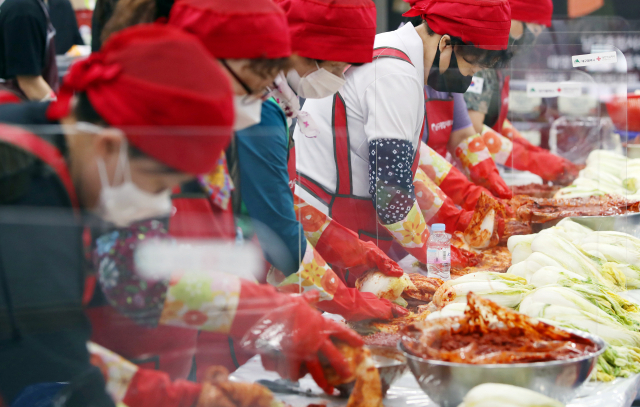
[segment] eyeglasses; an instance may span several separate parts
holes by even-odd
[[[241,102],[243,104],[249,104],[258,100],[264,101],[268,99],[275,90],[275,84],[265,87],[262,93],[255,91],[250,87],[232,70],[224,59],[220,59],[221,64],[224,66],[231,75],[241,86],[247,94],[243,98]]]

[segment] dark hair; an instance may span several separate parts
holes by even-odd
[[[345,62],[348,64],[352,66],[356,66],[356,67],[364,65],[364,63],[353,63]],[[315,59],[314,59],[318,64],[318,65],[324,62],[326,62],[325,60]],[[339,62],[343,62],[345,61],[341,61]]]
[[[75,116],[77,121],[86,122],[101,126],[109,126],[109,125],[94,108],[85,92],[82,92],[77,95],[77,102],[74,109]],[[131,158],[152,158],[135,147],[128,143],[128,153]]]
[[[154,22],[157,18],[157,5],[156,0],[119,0],[116,5],[112,15],[106,23],[102,31],[100,38],[103,43],[113,34],[134,25]]]
[[[500,69],[505,67],[513,56],[513,52],[509,50],[489,50],[478,48],[470,43],[466,43],[459,37],[450,36],[451,40],[450,43],[453,47],[458,46],[463,46],[455,52],[458,54],[466,61],[471,64],[480,66],[486,68]],[[428,25],[426,21],[423,21],[428,33],[431,36],[436,34]]]
[[[276,59],[261,58],[249,59],[249,68],[257,75],[264,79],[275,76],[281,71],[287,72],[291,67],[291,60],[287,57],[283,58],[274,58]]]

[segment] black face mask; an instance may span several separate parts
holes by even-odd
[[[439,67],[440,57],[440,51],[438,47],[430,72],[427,79],[427,84],[437,91],[455,93],[465,93],[472,81],[472,76],[466,76],[462,75],[458,67],[456,54],[452,50],[452,56],[450,60],[449,66],[444,73],[440,73]]]

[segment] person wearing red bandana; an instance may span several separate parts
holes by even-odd
[[[88,224],[82,220],[101,219],[111,222],[131,221],[165,214],[171,210],[170,188],[211,168],[216,158],[229,142],[233,120],[233,99],[231,87],[220,68],[210,60],[207,52],[196,39],[174,28],[152,26],[128,30],[110,41],[102,51],[74,64],[66,77],[56,102],[0,105],[0,149],[2,157],[0,212],[4,220],[0,232],[0,311],[3,321],[11,321],[3,328],[0,349],[0,397],[9,404],[28,385],[43,382],[81,382],[86,391],[71,397],[68,405],[112,405],[105,393],[99,371],[91,369],[86,345],[91,329],[82,308],[92,294],[91,278],[85,278],[83,247]],[[192,131],[188,137],[177,133],[187,125]],[[179,77],[201,79],[176,81],[169,72]]]
[[[509,95],[509,75],[499,70],[486,70],[478,73],[475,78],[483,84],[472,88],[464,95],[475,130],[479,133],[496,163],[515,169],[529,171],[541,177],[543,181],[567,184],[577,177],[579,168],[569,161],[532,144],[513,127],[507,118]],[[553,4],[551,0],[534,1],[530,0],[510,0],[512,19],[509,40],[512,49],[516,54],[520,46],[532,46],[543,29],[550,26],[553,10]]]
[[[411,23],[393,31],[377,35],[374,43],[373,62],[348,69],[345,74],[346,83],[336,95],[318,100],[307,100],[302,110],[312,116],[318,128],[318,135],[309,134],[298,125],[294,133],[299,177],[295,193],[310,204],[359,235],[361,239],[371,241],[387,252],[394,241],[419,260],[426,263],[426,245],[429,234],[423,212],[432,208],[422,209],[413,183],[420,159],[417,154],[423,133],[425,114],[424,86],[429,85],[437,89],[463,93],[469,85],[472,75],[483,68],[501,66],[510,58],[507,50],[510,21],[510,9],[507,1],[441,0],[414,1],[407,15],[423,17],[424,23],[415,28]],[[468,161],[472,174],[482,174],[485,179],[500,178],[496,171],[477,159]]]

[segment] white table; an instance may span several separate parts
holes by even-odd
[[[567,407],[630,407],[640,386],[640,375],[636,375],[631,378],[625,379],[618,379],[609,383],[603,383],[589,382],[584,385],[579,394]],[[409,371],[391,386],[384,401],[385,407],[437,407],[419,387],[413,375]],[[294,407],[305,407],[311,404],[323,404],[329,407],[339,407],[346,406],[348,400],[326,396],[308,375],[299,381],[302,390],[309,390],[320,397],[310,397],[298,395],[291,395],[275,394],[278,399]],[[276,380],[280,378],[277,373],[265,371],[258,355],[250,360],[231,375],[231,379],[235,381],[254,382],[261,379]]]
[[[617,379],[610,383],[594,382],[588,382],[584,384],[577,396],[567,407],[629,407],[633,402],[640,388],[640,374],[624,379]],[[397,380],[390,388],[384,401],[385,407],[398,407],[402,406],[421,407],[438,407],[420,388],[411,372],[407,370],[407,373]],[[276,394],[277,398],[294,407],[305,407],[311,404],[323,404],[327,407],[339,407],[346,406],[348,400],[328,396],[317,386],[311,377],[308,375],[299,381],[301,389],[310,391],[319,397],[310,397],[298,395],[290,395]],[[253,382],[262,379],[275,381],[281,377],[276,373],[267,371],[263,368],[259,356],[255,356],[231,375],[231,380]],[[406,273],[418,272],[412,264],[416,261],[411,255],[399,262]],[[620,294],[629,300],[640,304],[640,289],[628,291]],[[337,315],[325,314],[325,316],[339,321],[344,319]]]

